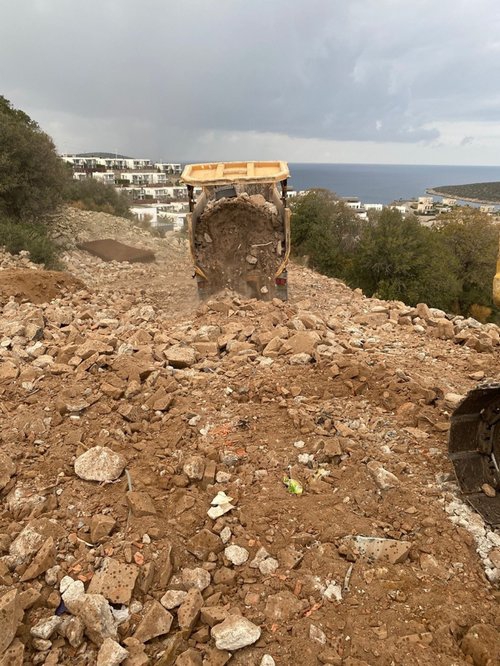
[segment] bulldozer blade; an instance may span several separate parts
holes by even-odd
[[[500,527],[500,496],[490,497],[483,493],[484,483],[499,492],[500,488],[500,471],[498,463],[500,462],[500,384],[482,384],[472,390],[464,399],[452,414],[451,418],[448,447],[449,456],[454,466],[455,474],[461,490],[469,504],[491,525]]]
[[[479,513],[488,524],[495,528],[500,527],[500,504],[499,497],[489,497],[481,493],[476,493],[467,496],[466,499],[473,509]]]

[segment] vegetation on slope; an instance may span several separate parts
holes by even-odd
[[[368,295],[388,299],[400,300],[410,305],[423,302],[446,311],[464,315],[487,316],[496,319],[498,314],[492,302],[492,281],[495,271],[498,243],[498,227],[493,224],[490,217],[476,209],[460,208],[440,217],[440,223],[432,228],[422,226],[412,214],[404,219],[398,211],[387,208],[371,215],[369,221],[360,221],[334,194],[316,189],[297,199],[292,205],[292,249],[295,255],[324,274],[342,279],[354,288],[359,287]]]
[[[20,110],[14,109],[8,100],[0,95],[0,245],[15,254],[22,250],[28,250],[33,261],[43,263],[48,267],[57,267],[57,250],[50,238],[44,221],[47,214],[53,212],[62,201],[64,184],[68,177],[66,168],[56,152],[53,142],[27,114]]]
[[[486,182],[484,183],[477,183],[458,185],[450,185],[433,187],[432,191],[441,195],[464,200],[476,200],[480,202],[491,203],[500,203],[500,182]]]
[[[69,179],[64,190],[64,198],[71,205],[81,209],[102,212],[124,217],[133,218],[129,206],[130,202],[127,196],[117,191],[113,186],[102,183],[92,178],[86,178],[82,180]]]
[[[91,179],[76,182],[72,178],[72,172],[57,154],[53,141],[24,111],[14,108],[8,100],[0,95],[0,244],[13,254],[25,250],[29,251],[31,259],[36,262],[45,264],[48,269],[58,267],[57,248],[50,238],[46,218],[64,201],[85,209],[105,212],[127,217],[131,217],[128,199],[116,192],[114,188]]]

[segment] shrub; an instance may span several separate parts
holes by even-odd
[[[0,216],[0,247],[3,247],[12,254],[18,254],[23,250],[27,250],[30,254],[30,259],[35,263],[44,264],[47,269],[60,269],[61,265],[58,256],[59,249],[55,244],[48,234],[47,228],[44,224],[36,223],[21,223],[5,217]]]
[[[72,179],[66,186],[64,193],[64,197],[67,202],[76,207],[99,212],[103,212],[123,217],[132,218],[129,206],[129,198],[124,194],[117,192],[114,186],[102,183],[92,178],[86,178],[82,180],[76,180]]]
[[[0,95],[0,213],[14,219],[32,222],[53,211],[61,201],[64,185],[68,178],[64,164],[57,154],[52,139],[39,128],[38,124],[22,111],[14,109],[8,100]]]

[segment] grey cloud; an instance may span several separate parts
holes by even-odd
[[[174,150],[180,159],[184,147],[195,144],[205,132],[270,132],[303,138],[412,143],[437,141],[440,132],[428,126],[439,120],[480,120],[498,117],[500,102],[493,94],[493,83],[500,73],[500,49],[488,35],[498,33],[499,13],[493,0],[396,2],[392,0],[287,0],[105,0],[87,0],[83,4],[59,0],[37,0],[5,4],[0,15],[0,79],[4,94],[20,107],[40,112],[60,136],[94,140],[100,145],[80,147],[111,149],[111,144],[136,146],[137,152]]]

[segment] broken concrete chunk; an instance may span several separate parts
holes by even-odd
[[[299,331],[286,340],[283,345],[281,352],[289,353],[293,355],[305,354],[310,357],[314,356],[315,350],[321,340],[321,336],[315,331]]]
[[[154,600],[146,604],[144,615],[135,632],[133,637],[143,643],[148,641],[154,638],[168,633],[173,621],[173,617],[158,601]]]
[[[45,640],[50,639],[53,634],[59,627],[63,621],[62,617],[58,616],[53,616],[51,617],[40,621],[30,629],[30,634],[36,638],[40,638]]]
[[[230,545],[225,548],[224,553],[227,560],[236,566],[241,566],[248,560],[249,554],[248,550],[244,548],[237,545]]]
[[[197,355],[196,350],[190,347],[184,347],[175,345],[164,351],[164,354],[168,364],[175,368],[180,369],[188,368],[196,363]]]
[[[371,461],[366,465],[369,471],[378,487],[383,490],[387,490],[399,486],[400,482],[396,476],[387,470],[377,461]]]
[[[85,627],[82,620],[78,617],[70,617],[65,627],[65,635],[69,643],[72,647],[77,648],[82,644],[84,635]]]
[[[357,536],[348,536],[343,539],[344,544],[362,557],[372,561],[383,561],[395,564],[404,562],[407,558],[412,545],[410,541],[401,541],[394,539],[373,537]]]
[[[267,654],[262,657],[260,664],[258,665],[261,666],[275,666],[275,662],[274,658],[271,655]]]
[[[123,564],[111,558],[106,558],[101,569],[94,574],[88,588],[88,594],[102,594],[109,601],[114,604],[127,604],[130,602],[133,590],[138,576],[139,570],[137,566],[133,564]]]
[[[211,552],[216,553],[221,552],[223,545],[219,536],[207,529],[203,529],[186,542],[186,549],[200,560],[206,560],[208,556]]]
[[[97,656],[97,662],[96,666],[119,666],[127,657],[129,653],[126,649],[121,646],[117,642],[110,638],[106,638],[103,642]]]
[[[198,619],[204,601],[200,591],[196,588],[192,588],[188,592],[177,612],[179,627],[183,630],[190,632],[192,631]]]
[[[56,551],[54,541],[52,537],[49,537],[44,543],[20,579],[23,582],[31,580],[42,574],[55,564]]]
[[[153,501],[150,495],[146,492],[130,491],[126,493],[127,503],[134,517],[142,517],[156,514],[156,509]]]
[[[204,569],[198,567],[193,569],[185,568],[181,570],[181,578],[184,585],[187,589],[195,588],[202,591],[210,585],[211,579],[210,573]]]
[[[0,381],[12,380],[17,378],[19,374],[19,369],[13,362],[6,360],[0,360]]]
[[[206,606],[201,609],[201,620],[205,623],[212,627],[223,622],[229,614],[227,606]]]
[[[94,544],[98,542],[109,535],[117,522],[111,516],[102,514],[96,514],[92,516],[90,524],[90,532],[91,540]]]
[[[187,592],[183,590],[169,590],[161,597],[160,602],[165,609],[171,610],[181,605],[187,596]]]
[[[65,605],[69,612],[76,615],[81,599],[85,594],[85,590],[83,582],[79,580],[75,580],[69,576],[64,576],[60,582],[59,587],[60,592]]]
[[[7,592],[0,597],[0,655],[5,652],[13,640],[19,625],[23,617],[23,610],[20,605],[17,590],[14,589]]]
[[[23,666],[24,662],[24,655],[25,645],[18,639],[16,637],[7,649],[0,657],[0,666]]]
[[[303,558],[303,554],[299,551],[292,545],[290,545],[285,547],[278,552],[278,558],[280,565],[282,568],[291,570],[298,566]]]
[[[66,575],[60,582],[60,590],[63,601],[68,611],[73,615],[78,617],[83,623],[87,635],[95,644],[100,646],[107,637],[116,639],[116,623],[110,606],[105,597],[100,594],[86,594],[82,581],[73,579]]]
[[[9,553],[14,559],[16,565],[18,566],[22,564],[35,554],[41,547],[45,541],[45,538],[29,524],[20,532],[20,533],[12,543],[9,549]]]
[[[187,477],[191,480],[202,480],[204,472],[205,466],[204,459],[200,456],[192,456],[183,464],[183,470]]]
[[[250,563],[249,566],[252,568],[259,568],[260,564],[267,558],[271,556],[269,554],[268,552],[264,547],[260,547],[257,551],[253,559]]]
[[[237,615],[230,615],[221,623],[214,626],[211,630],[211,634],[215,641],[217,649],[231,651],[240,649],[256,642],[260,637],[261,633],[261,629],[244,617]]]
[[[95,446],[84,453],[77,458],[74,465],[75,472],[79,478],[90,481],[107,482],[115,480],[120,477],[126,465],[126,461],[123,456],[106,447]]]
[[[265,614],[268,619],[275,622],[287,621],[294,617],[300,611],[302,607],[300,602],[292,592],[285,590],[276,594],[268,596],[265,610]]]
[[[11,477],[15,474],[16,470],[16,466],[12,459],[4,453],[0,451],[0,491],[9,483]]]
[[[203,661],[201,653],[193,648],[189,648],[189,649],[181,653],[177,658],[175,662],[175,666],[202,666]]]
[[[260,563],[258,568],[262,575],[268,576],[274,573],[279,567],[279,562],[275,558],[269,557]]]
[[[106,638],[111,638],[116,639],[117,635],[117,629],[111,608],[105,597],[99,594],[85,594],[78,603],[78,609],[76,614],[80,617],[84,624],[87,636],[97,645],[101,645]]]

